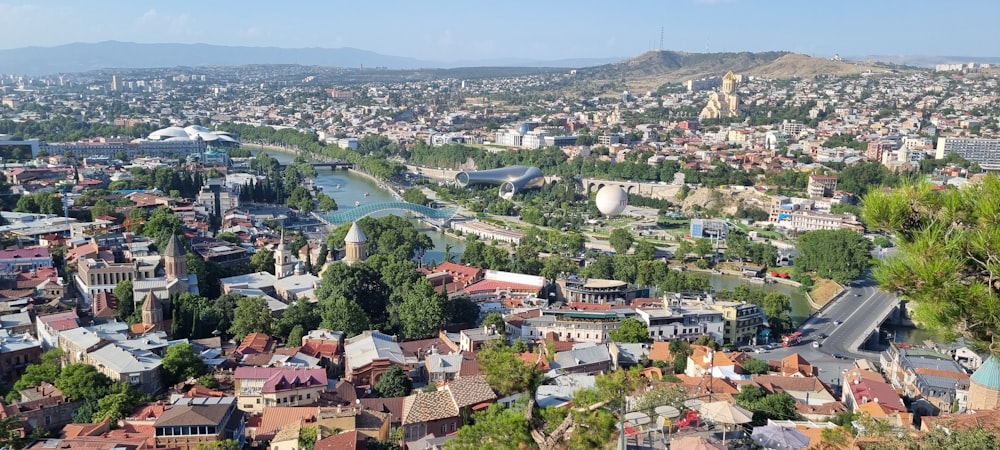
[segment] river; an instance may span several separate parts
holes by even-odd
[[[759,288],[768,291],[773,291],[780,292],[789,296],[792,310],[789,315],[793,322],[797,325],[801,323],[811,315],[813,311],[804,294],[798,291],[798,287],[779,283],[755,284],[749,283],[740,277],[729,275],[710,274],[705,273],[712,287],[717,290],[731,290],[740,285],[745,284],[752,288]]]
[[[382,189],[370,178],[347,171],[340,170],[334,171],[327,168],[318,168],[318,176],[313,180],[324,192],[335,200],[341,210],[354,208],[357,201],[362,204],[376,202],[395,201],[391,193]],[[447,246],[451,246],[452,255],[459,256],[466,247],[464,241],[432,230],[415,219],[413,221],[419,229],[423,229],[433,242],[433,248],[427,251],[423,257],[423,263],[439,262],[443,261]],[[752,284],[751,287],[760,288],[770,291],[782,292],[790,297],[792,310],[790,317],[797,324],[805,320],[812,312],[805,296],[792,286],[781,284]],[[746,282],[739,277],[726,275],[706,274],[713,288],[718,290],[725,289],[730,290],[737,286]],[[268,150],[268,154],[283,164],[291,163],[294,158],[293,154]],[[377,217],[392,214],[392,211],[372,214]]]
[[[328,168],[317,168],[318,175],[314,180],[315,184],[336,201],[339,210],[345,210],[355,208],[356,202],[363,204],[378,202],[396,201],[391,193],[379,187],[377,183],[371,179],[348,171],[340,170],[335,171]],[[447,246],[451,245],[451,252],[456,258],[464,251],[465,245],[464,241],[433,230],[414,219],[413,221],[418,228],[424,230],[433,242],[433,248],[424,253],[422,261],[427,264],[434,262],[439,263],[443,261]],[[281,163],[286,164],[294,161],[294,155],[289,153],[274,151],[267,151],[269,155]],[[393,211],[371,214],[375,217],[390,215]]]

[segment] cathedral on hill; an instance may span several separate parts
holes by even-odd
[[[699,116],[700,119],[711,119],[739,117],[741,114],[741,108],[740,99],[736,92],[736,88],[742,80],[742,76],[737,76],[731,70],[723,77],[720,91],[714,92],[710,94],[708,103],[702,110]]]

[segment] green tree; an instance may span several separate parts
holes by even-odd
[[[669,347],[670,353],[673,357],[673,367],[675,373],[684,373],[686,369],[688,356],[690,356],[693,352],[689,343],[681,339],[675,339],[670,342]]]
[[[534,367],[526,363],[515,354],[512,348],[499,341],[491,341],[477,354],[480,365],[486,375],[486,381],[503,396],[521,392],[534,392],[542,379],[542,374]]]
[[[688,240],[682,240],[679,244],[675,254],[673,258],[680,260],[684,260],[689,254],[693,253],[695,248],[694,243]]]
[[[241,241],[239,237],[235,233],[229,232],[220,232],[216,234],[216,238],[236,245],[240,245]]]
[[[634,238],[630,232],[625,228],[616,228],[610,233],[608,241],[610,245],[618,255],[625,255],[631,247],[634,242]]]
[[[403,397],[409,395],[412,388],[412,382],[402,368],[398,366],[392,366],[382,374],[375,383],[375,389],[381,397]]]
[[[528,345],[523,338],[517,337],[512,343],[511,347],[513,352],[518,353],[524,353],[529,351]]]
[[[467,324],[470,326],[475,325],[479,318],[480,310],[480,306],[467,297],[459,297],[451,300],[451,311],[452,313],[450,321],[451,323],[460,324]]]
[[[428,205],[429,200],[425,194],[420,189],[415,187],[412,187],[405,190],[402,195],[403,200],[407,202],[422,205]]]
[[[761,359],[755,358],[751,358],[743,363],[743,368],[747,373],[754,374],[765,374],[769,372],[769,367],[767,362]]]
[[[753,413],[753,426],[764,426],[768,420],[798,420],[800,417],[795,408],[795,399],[790,395],[784,392],[767,394],[759,386],[742,386],[740,393],[735,398],[737,403]]]
[[[296,324],[291,330],[286,341],[286,345],[292,347],[302,346],[302,339],[305,333],[304,328],[300,325]]]
[[[64,352],[59,348],[54,348],[43,353],[40,362],[28,365],[25,369],[24,374],[20,376],[14,384],[12,390],[7,394],[6,398],[9,403],[20,398],[19,391],[32,387],[37,386],[44,382],[54,383],[59,376],[61,371],[60,362]]]
[[[651,342],[648,329],[644,323],[634,318],[627,318],[622,320],[618,328],[610,331],[608,335],[611,341],[622,343],[634,343]]]
[[[768,324],[772,332],[779,335],[793,330],[794,326],[789,315],[791,311],[791,302],[788,296],[779,292],[768,292],[760,302],[753,302],[760,305],[768,319]]]
[[[404,339],[411,340],[436,336],[441,326],[445,324],[449,314],[447,297],[442,293],[437,292],[426,278],[421,278],[404,289],[403,300],[398,309],[398,313]]]
[[[353,300],[342,296],[334,298],[328,298],[322,301],[321,306],[322,326],[325,328],[343,331],[348,337],[352,337],[364,331],[369,329],[369,321],[364,309]]]
[[[122,382],[118,382],[111,385],[107,394],[96,400],[96,408],[91,419],[98,422],[107,419],[112,423],[116,423],[127,416],[140,404],[145,400],[130,384]]]
[[[208,373],[198,377],[197,382],[199,384],[210,389],[215,389],[219,387],[219,382],[213,374]]]
[[[318,209],[325,212],[338,210],[338,205],[334,199],[328,195],[322,192],[318,192],[316,196],[318,204]]]
[[[472,423],[459,429],[457,435],[445,444],[445,448],[449,450],[522,450],[534,443],[530,431],[530,425],[528,419],[529,407],[526,401],[520,401],[508,408],[497,404],[492,405],[487,409],[474,414]]]
[[[99,199],[94,205],[90,207],[91,219],[96,221],[98,217],[105,216],[111,216],[115,211],[114,206],[110,204],[107,200],[103,199]]]
[[[903,186],[892,191],[873,190],[864,199],[864,217],[869,226],[894,233],[898,255],[881,262],[872,272],[882,289],[899,292],[912,303],[914,319],[947,339],[962,335],[981,349],[996,355],[1000,354],[1000,288],[995,278],[1000,271],[1000,224],[994,211],[1000,202],[1000,178],[990,173],[977,183],[972,183],[960,189],[940,190],[926,182]]]
[[[237,340],[242,340],[246,335],[256,332],[270,333],[273,320],[266,301],[260,297],[242,297],[238,302],[234,311],[233,318],[229,331]]]
[[[299,334],[299,339],[303,336],[307,330],[313,330],[319,327],[321,320],[318,307],[313,303],[305,301],[296,301],[284,310],[280,318],[274,321],[272,328],[273,336],[279,337],[286,340],[287,345],[302,345],[300,344],[292,344],[292,334],[296,326],[300,327]]]
[[[313,427],[305,427],[300,430],[298,438],[298,450],[313,450],[316,442],[319,436],[319,426]]]
[[[275,268],[274,252],[265,248],[263,249],[259,249],[254,252],[250,259],[250,266],[252,271],[257,272],[266,272],[274,274]]]
[[[872,243],[858,232],[848,229],[838,229],[836,230],[821,230],[804,233],[798,239],[796,247],[799,253],[794,262],[795,267],[804,272],[813,272],[822,277],[833,279],[841,283],[847,283],[860,276],[862,272],[871,265],[871,257]]]
[[[675,383],[659,383],[646,390],[637,401],[634,409],[645,412],[651,416],[655,414],[655,408],[664,405],[673,406],[679,408],[683,406],[683,402],[688,399],[688,394],[682,385]]]
[[[173,385],[188,379],[197,377],[203,374],[206,368],[204,363],[194,350],[193,345],[186,343],[181,343],[170,346],[167,350],[162,360],[161,368],[164,375],[164,381],[169,385]]]
[[[116,318],[123,322],[131,323],[135,307],[133,297],[133,283],[129,280],[123,280],[115,286],[112,292],[114,296],[118,301],[118,308],[115,312]]]
[[[64,367],[55,381],[55,385],[66,396],[72,399],[91,399],[95,400],[100,398],[107,394],[112,382],[110,378],[97,371],[96,367],[85,363],[74,363]]]
[[[715,247],[713,241],[709,239],[703,238],[696,238],[694,242],[694,252],[702,259],[709,255],[714,255],[715,251]]]
[[[486,327],[495,328],[499,334],[505,332],[505,323],[502,315],[498,312],[490,312],[484,317],[482,322],[482,326]]]

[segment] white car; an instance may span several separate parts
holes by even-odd
[[[768,353],[768,349],[766,348],[761,347],[754,350],[754,352],[760,354],[764,353]]]

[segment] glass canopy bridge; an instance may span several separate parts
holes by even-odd
[[[446,222],[456,215],[458,208],[433,208],[413,203],[401,201],[392,201],[388,202],[378,202],[361,205],[353,208],[340,210],[327,213],[314,213],[318,218],[335,226],[356,221],[373,214],[385,211],[407,211],[427,219]]]

